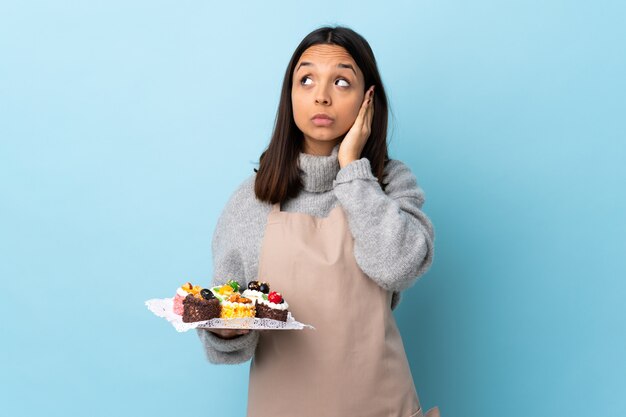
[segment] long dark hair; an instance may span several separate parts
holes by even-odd
[[[373,172],[384,191],[383,179],[385,164],[389,160],[387,146],[388,103],[374,55],[370,46],[364,38],[350,28],[339,26],[325,26],[317,29],[307,35],[294,51],[285,73],[272,138],[266,150],[261,154],[255,182],[255,194],[259,200],[271,203],[282,202],[297,195],[303,187],[298,164],[299,154],[302,150],[303,140],[297,139],[304,136],[295,123],[292,107],[291,94],[293,74],[295,66],[305,50],[314,45],[325,44],[341,46],[350,54],[364,75],[364,92],[370,85],[375,85],[374,103],[374,113],[369,137],[360,156],[368,158]]]

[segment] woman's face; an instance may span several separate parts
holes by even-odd
[[[297,126],[303,132],[305,143],[305,149],[327,149],[331,143],[330,149],[343,138],[355,121],[364,97],[364,76],[349,53],[342,47],[336,45],[320,44],[309,47],[301,56],[295,68],[291,94],[294,119]],[[317,113],[322,113],[331,118],[326,120],[313,118]]]

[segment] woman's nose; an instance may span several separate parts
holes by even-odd
[[[316,103],[329,104],[330,104],[330,95],[327,93],[325,88],[319,88],[316,94]]]

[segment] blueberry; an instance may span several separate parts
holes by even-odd
[[[201,295],[203,299],[208,300],[214,299],[215,297],[212,291],[208,289],[203,289],[200,291],[200,295]]]
[[[270,288],[268,284],[264,282],[259,284],[259,291],[263,292],[261,293],[269,294],[270,290]]]

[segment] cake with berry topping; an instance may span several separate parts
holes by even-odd
[[[183,308],[182,320],[187,323],[191,322],[204,321],[220,317],[222,308],[220,302],[210,290],[206,289],[201,289],[198,295],[190,294],[187,295],[182,302]]]
[[[256,301],[264,298],[267,298],[267,294],[269,294],[269,284],[263,282],[255,281],[251,281],[248,285],[247,290],[243,291],[242,295],[252,300],[256,303]]]
[[[248,284],[248,288],[243,292],[243,296],[253,300],[256,308],[256,317],[277,320],[285,322],[287,321],[289,304],[283,299],[281,294],[275,291],[271,291],[268,283],[256,281],[252,281]]]

